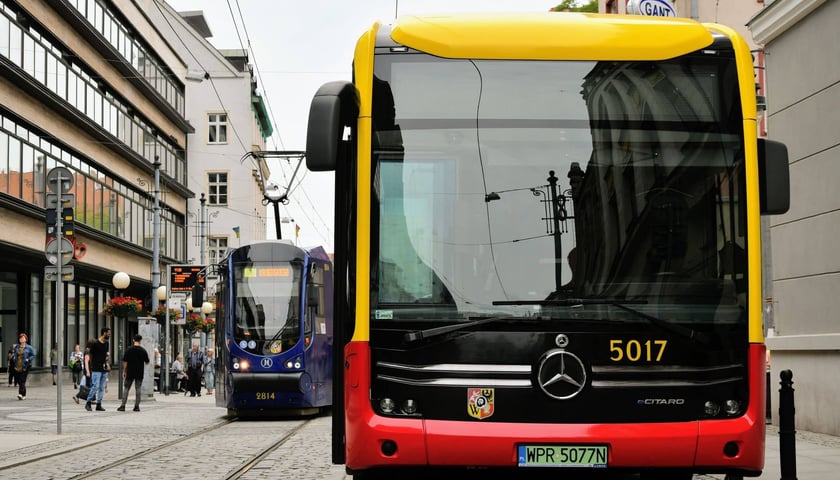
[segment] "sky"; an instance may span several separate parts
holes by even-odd
[[[561,0],[308,0],[304,1],[284,0],[166,0],[177,11],[202,11],[213,35],[208,41],[218,49],[249,48],[250,63],[255,67],[259,88],[266,102],[275,132],[267,141],[266,150],[305,150],[306,132],[310,102],[317,89],[326,82],[337,80],[350,80],[352,56],[358,38],[376,22],[389,25],[397,15],[421,13],[545,11],[558,4]],[[309,172],[303,163],[296,176],[289,194],[289,204],[281,207],[280,216],[294,218],[294,223],[281,224],[283,238],[295,239],[295,224],[300,227],[297,243],[303,247],[323,246],[327,252],[333,252],[333,176],[331,172]],[[285,189],[290,182],[296,164],[274,159],[268,161],[272,172],[271,181]],[[269,205],[267,238],[275,238],[274,213]]]

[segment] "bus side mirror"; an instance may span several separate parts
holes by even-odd
[[[786,145],[776,141],[760,138],[758,142],[758,161],[760,208],[761,214],[784,214],[789,210],[790,202],[790,185],[788,155]]]
[[[346,142],[343,138],[345,127],[352,125],[358,115],[358,99],[356,90],[352,83],[344,81],[336,81],[323,84],[316,93],[311,103],[307,129],[306,152],[307,168],[312,171],[335,171],[337,162],[343,161],[347,149]]]
[[[310,285],[307,289],[307,307],[318,307],[320,299],[319,291],[318,287],[314,286],[315,285]]]

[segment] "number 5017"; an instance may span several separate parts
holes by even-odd
[[[624,360],[632,362],[660,362],[667,344],[667,340],[646,340],[643,342],[635,339],[631,340],[613,339],[610,342],[610,360],[617,362]]]

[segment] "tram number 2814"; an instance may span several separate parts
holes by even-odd
[[[275,398],[275,392],[256,392],[256,400],[274,400]]]

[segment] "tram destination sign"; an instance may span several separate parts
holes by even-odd
[[[170,292],[175,293],[181,293],[190,294],[194,286],[197,285],[204,287],[205,281],[205,266],[199,265],[172,265],[170,268]]]

